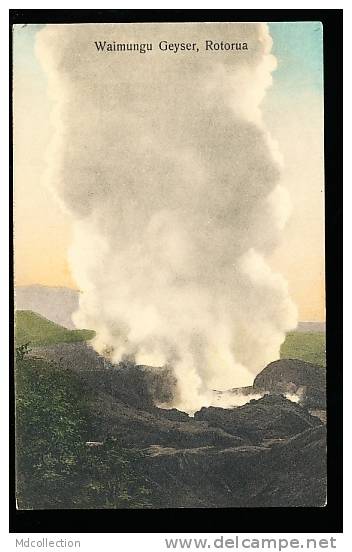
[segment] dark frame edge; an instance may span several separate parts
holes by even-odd
[[[205,526],[211,532],[281,532],[343,532],[342,515],[342,32],[343,10],[135,10],[22,10],[10,9],[9,13],[10,33],[10,170],[10,300],[9,304],[10,334],[10,410],[10,532],[117,532],[120,527],[125,529],[132,523],[141,528],[140,532],[159,532],[158,527],[163,527],[163,533],[174,532],[180,528],[186,532],[202,531]],[[190,509],[145,510],[17,510],[15,498],[15,462],[13,354],[14,317],[13,236],[13,165],[12,132],[13,118],[12,103],[12,28],[14,24],[113,22],[152,22],[211,21],[321,21],[324,31],[324,157],[325,161],[326,269],[327,344],[328,430],[328,480],[327,505],[322,508],[261,508],[207,509]],[[339,370],[329,370],[329,366],[337,366]]]

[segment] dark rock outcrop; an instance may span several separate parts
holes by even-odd
[[[325,369],[317,365],[297,359],[282,359],[269,363],[256,377],[253,384],[253,389],[262,389],[275,391],[280,383],[288,383],[293,382],[297,387],[302,386],[307,386],[319,388],[324,387],[326,379]]]
[[[256,377],[253,384],[254,391],[268,392],[273,393],[297,393],[301,394],[303,404],[308,408],[324,408],[326,404],[326,369],[320,366],[300,360],[294,359],[282,359],[273,362],[266,366]]]

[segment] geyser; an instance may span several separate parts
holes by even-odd
[[[70,253],[70,267],[81,292],[79,309],[73,318],[77,326],[95,329],[97,336],[93,345],[98,352],[109,355],[115,363],[125,358],[144,365],[172,367],[177,379],[177,391],[173,405],[191,411],[211,402],[211,389],[224,389],[251,384],[255,375],[277,356],[286,331],[296,326],[296,309],[290,299],[285,280],[268,266],[267,259],[276,247],[289,210],[289,200],[280,180],[280,156],[262,121],[260,104],[271,82],[276,62],[270,53],[271,41],[266,24],[242,24],[180,24],[48,25],[37,35],[37,53],[46,72],[53,103],[53,135],[48,154],[47,180],[73,221],[73,241]],[[232,42],[235,35],[237,42],[246,42],[249,50],[168,54],[155,48],[145,57],[134,51],[104,57],[96,49],[95,40],[156,44],[161,41],[203,43],[207,40]]]

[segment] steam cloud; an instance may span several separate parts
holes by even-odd
[[[266,261],[277,245],[291,205],[285,189],[280,183],[280,156],[262,121],[260,105],[271,82],[276,60],[270,53],[271,41],[266,24],[241,24],[48,25],[37,36],[36,52],[47,74],[50,93],[54,102],[52,142],[49,149],[47,179],[65,208],[73,217],[74,235],[69,257],[72,273],[82,291],[79,310],[74,316],[75,325],[96,330],[95,349],[116,362],[126,358],[151,366],[172,366],[178,381],[174,405],[190,412],[212,401],[211,390],[252,384],[254,376],[269,362],[277,358],[286,332],[296,326],[296,308],[290,300],[285,280],[271,269]],[[123,43],[152,42],[155,50],[145,54],[137,52],[98,52],[93,42],[100,40]],[[200,52],[165,53],[157,49],[159,40],[198,42]],[[248,42],[248,51],[204,52],[204,40]]]

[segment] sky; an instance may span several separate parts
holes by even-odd
[[[322,28],[320,23],[273,23],[269,25],[273,43],[272,51],[279,65],[273,74],[273,83],[262,103],[263,117],[272,136],[277,142],[284,161],[282,181],[291,194],[292,214],[282,236],[282,242],[270,260],[270,264],[287,279],[291,295],[298,307],[300,320],[325,320],[324,277],[324,190],[323,135],[322,58]],[[67,255],[72,236],[71,222],[45,184],[45,152],[52,133],[50,115],[52,107],[47,92],[46,77],[34,53],[35,36],[41,26],[32,25],[14,27],[14,188],[15,210],[15,280],[17,285],[38,284],[78,288],[70,272]]]

